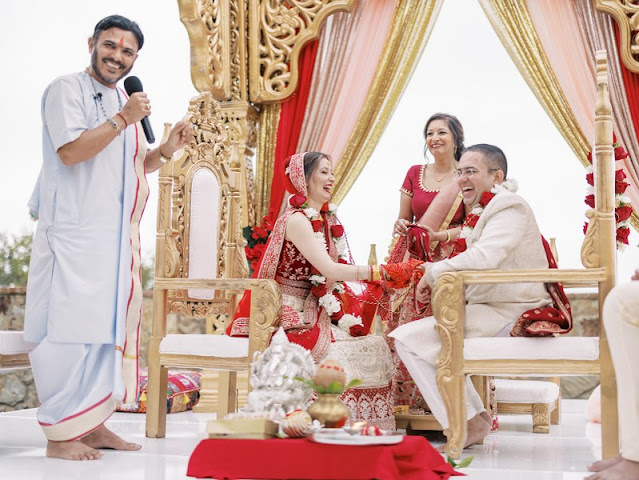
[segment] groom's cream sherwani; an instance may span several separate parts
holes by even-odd
[[[428,283],[433,286],[442,273],[465,270],[507,270],[548,268],[548,263],[541,239],[541,235],[532,210],[522,197],[500,186],[496,186],[497,193],[485,208],[467,241],[467,250],[452,258],[428,264],[425,276]],[[467,313],[466,318],[466,337],[494,336],[508,325],[512,326],[525,311],[553,303],[543,283],[513,283],[496,285],[473,285],[466,288]],[[434,364],[440,348],[439,336],[434,329],[435,320],[432,316],[405,325],[395,330],[391,335],[428,362]]]

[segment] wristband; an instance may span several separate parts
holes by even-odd
[[[128,123],[121,113],[119,112],[114,115],[117,116],[121,118],[125,125],[125,130],[128,126]]]

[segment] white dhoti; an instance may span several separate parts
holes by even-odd
[[[639,405],[639,280],[619,285],[610,292],[606,299],[603,311],[603,320],[613,362],[617,384],[619,423],[622,456],[628,460],[639,462]]]

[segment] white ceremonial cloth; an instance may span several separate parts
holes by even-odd
[[[467,250],[452,258],[428,264],[425,275],[429,285],[433,286],[442,273],[466,270],[493,270],[541,269],[549,268],[547,259],[541,240],[541,235],[532,210],[521,196],[496,185],[497,193],[485,208],[467,241]],[[508,325],[512,326],[525,311],[550,305],[552,301],[543,283],[512,283],[496,285],[473,285],[466,287],[465,295],[467,303],[465,337],[486,337],[495,336]],[[433,316],[402,325],[389,335],[429,363],[434,364],[441,347],[439,336],[434,328],[436,322]]]

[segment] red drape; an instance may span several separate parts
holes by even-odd
[[[271,222],[276,220],[285,195],[284,176],[284,163],[285,159],[296,152],[311,85],[314,66],[319,41],[315,40],[305,46],[300,54],[298,86],[297,91],[288,99],[282,103],[276,141],[276,146],[273,171],[273,178],[270,195],[269,209],[267,216]]]
[[[626,91],[628,105],[633,122],[633,126],[635,133],[635,135],[639,137],[639,75],[632,72],[627,68],[620,57],[619,60],[622,76]],[[621,51],[620,38],[618,26],[614,23],[617,48],[619,52]]]
[[[265,479],[338,479],[431,480],[445,480],[452,476],[460,476],[430,444],[424,437],[406,436],[400,444],[385,446],[351,446],[318,444],[305,439],[277,439],[259,440],[237,439],[209,439],[201,441],[192,454],[189,460],[187,476],[199,478],[220,478],[237,479],[242,478]]]

